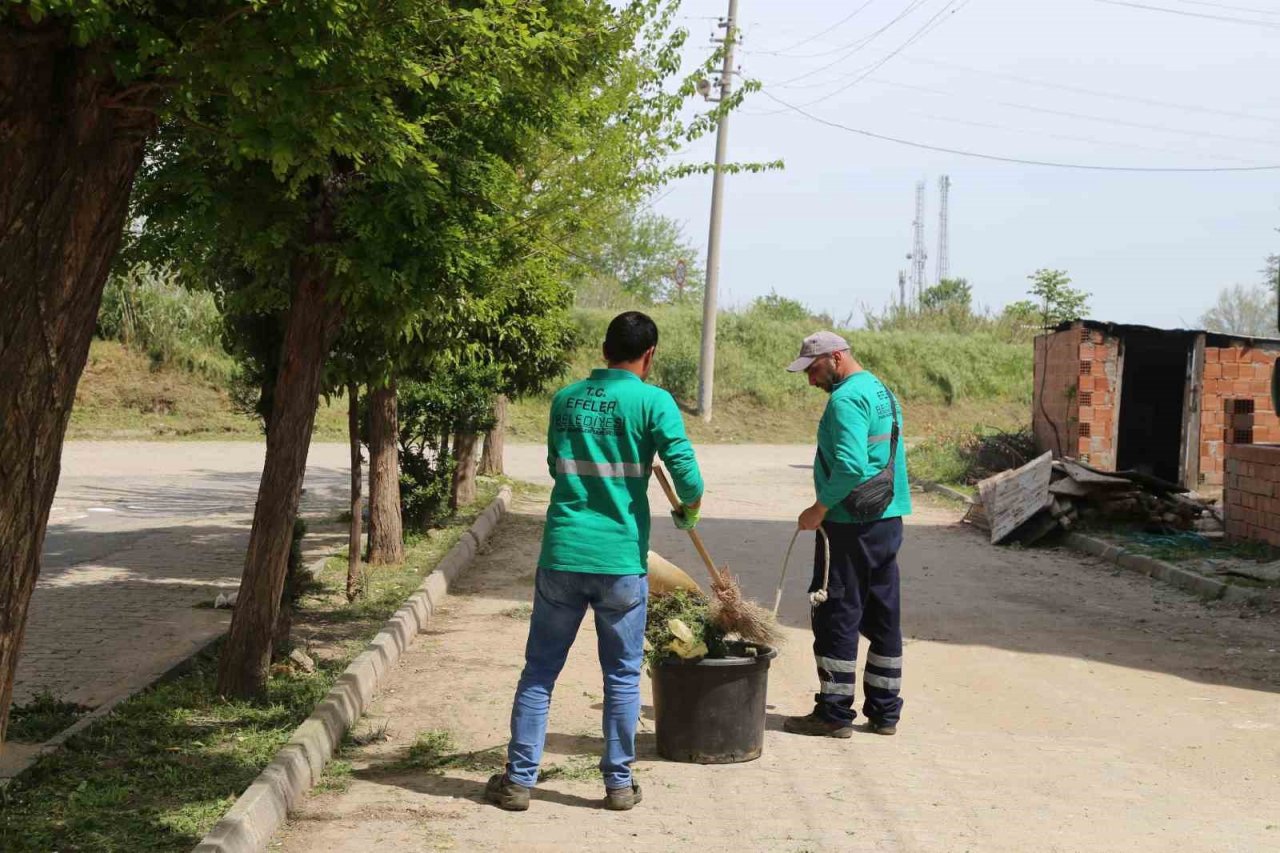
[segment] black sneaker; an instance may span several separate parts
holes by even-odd
[[[639,785],[633,783],[630,787],[607,788],[604,804],[606,809],[610,810],[621,811],[629,810],[642,801],[642,793]]]
[[[496,774],[489,779],[485,789],[485,800],[509,811],[524,811],[529,808],[530,800],[530,788],[512,782],[506,774]]]
[[[808,716],[788,717],[784,722],[783,728],[786,732],[799,735],[829,737],[845,739],[851,737],[853,731],[852,726],[847,723],[840,723],[827,720],[811,712]]]
[[[891,736],[896,734],[896,722],[869,720],[867,724],[867,731],[871,733],[887,736]]]

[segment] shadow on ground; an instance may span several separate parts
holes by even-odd
[[[971,528],[957,524],[909,524],[901,556],[905,641],[924,641],[995,648],[1024,653],[1060,656],[1179,676],[1190,681],[1280,692],[1280,667],[1270,650],[1280,646],[1280,621],[1221,604],[1206,605],[1177,590],[1073,552],[996,548]],[[704,519],[698,527],[713,557],[733,570],[749,599],[772,603],[794,522],[774,520]],[[789,627],[808,630],[809,618],[805,592],[812,573],[812,537],[798,543],[787,576],[779,621]],[[535,566],[511,566],[509,575],[465,575],[455,588],[456,594],[511,599],[512,573],[519,579],[530,601]],[[683,534],[657,522],[651,546],[704,584],[704,571],[695,551]],[[514,513],[499,530],[498,536],[539,536],[543,517],[535,510]]]

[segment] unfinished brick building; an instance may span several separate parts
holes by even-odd
[[[1078,458],[1105,470],[1138,470],[1188,487],[1215,490],[1223,485],[1228,445],[1280,442],[1280,425],[1271,398],[1280,340],[1240,337],[1193,330],[1168,330],[1093,321],[1075,321],[1035,340],[1033,427],[1038,449]]]

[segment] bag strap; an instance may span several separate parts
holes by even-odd
[[[891,411],[892,423],[890,437],[890,452],[888,462],[884,470],[893,470],[896,460],[896,456],[900,439],[900,425],[898,415],[899,405],[895,395],[881,382],[882,386],[889,395],[891,402]],[[831,473],[830,463],[826,460],[820,445],[817,449],[817,457],[825,477],[830,477]]]

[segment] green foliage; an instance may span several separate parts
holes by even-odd
[[[573,258],[579,265],[574,285],[578,305],[584,307],[615,308],[620,294],[647,305],[698,299],[702,291],[703,274],[696,263],[697,251],[687,243],[678,223],[666,217],[643,211],[632,205],[622,205],[618,210],[602,216],[594,226],[583,230],[574,241]],[[683,260],[686,265],[686,280],[683,289],[676,284],[675,275],[677,264]]]
[[[968,311],[972,303],[972,288],[965,279],[944,279],[937,284],[925,289],[920,297],[920,303],[922,308],[928,311],[941,311],[958,308]]]
[[[1071,279],[1064,270],[1040,269],[1027,278],[1034,283],[1028,292],[1038,303],[1042,330],[1050,330],[1065,322],[1069,322],[1079,319],[1089,310],[1088,306],[1089,294],[1070,287]]]
[[[399,491],[403,524],[407,530],[425,530],[438,524],[450,515],[451,482],[455,466],[454,458],[449,454],[426,455],[418,452],[407,452],[402,449],[400,460]]]
[[[397,389],[400,445],[411,450],[435,449],[440,437],[460,433],[481,433],[491,428],[494,422],[493,405],[501,372],[492,365],[472,362],[442,366],[426,381],[402,381]]]
[[[1215,305],[1201,316],[1200,323],[1207,330],[1238,335],[1264,337],[1274,337],[1277,333],[1277,295],[1275,286],[1261,284],[1251,287],[1237,284],[1232,287],[1220,289]]]
[[[6,735],[8,741],[32,743],[42,743],[70,726],[91,709],[78,704],[59,700],[47,689],[37,693],[29,702],[11,706],[9,724]]]
[[[430,381],[402,381],[397,388],[401,471],[400,492],[403,519],[408,528],[420,530],[432,526],[448,515],[451,484],[455,461],[450,451],[450,438],[459,433],[483,433],[494,425],[494,402],[502,371],[493,364],[472,362],[441,367],[431,375]]]
[[[768,295],[756,298],[751,304],[748,312],[773,321],[788,322],[807,321],[811,319],[811,312],[802,302],[782,296],[772,289]]]
[[[332,655],[317,657],[317,672],[309,675],[285,668],[275,669],[268,683],[268,703],[223,700],[216,692],[217,650],[195,656],[188,671],[133,696],[57,751],[46,756],[0,792],[0,848],[7,853],[47,853],[51,851],[176,851],[192,849],[292,736],[297,726],[311,714],[347,665],[438,563],[475,516],[467,513],[443,535],[409,543],[404,566],[368,567],[369,595],[349,604],[344,592],[346,558],[332,559],[321,577],[325,594],[303,597],[301,621],[312,619],[317,636],[336,637]],[[490,497],[496,489],[482,486]]]
[[[505,750],[499,747],[467,752],[458,750],[453,735],[445,730],[430,730],[418,734],[402,759],[395,764],[396,769],[424,771],[430,773],[440,773],[446,770],[462,770],[474,772],[498,772],[505,766]]]
[[[708,649],[708,658],[724,657],[726,652],[724,633],[710,621],[710,610],[707,600],[702,595],[683,590],[675,590],[669,593],[651,597],[648,607],[645,638],[647,642],[646,661],[649,666],[673,654],[666,649],[675,637],[668,626],[671,619],[679,619],[692,631],[695,645],[700,642],[705,643]]]
[[[213,379],[228,380],[234,373],[234,366],[221,349],[222,319],[213,294],[185,288],[173,268],[142,262],[110,277],[105,286],[97,323],[97,334],[103,339],[116,340],[148,354],[155,364],[174,364]]]
[[[998,319],[998,325],[1004,329],[1011,340],[1024,340],[1032,338],[1040,327],[1041,317],[1040,312],[1036,305],[1029,300],[1019,300],[1005,306]]]

